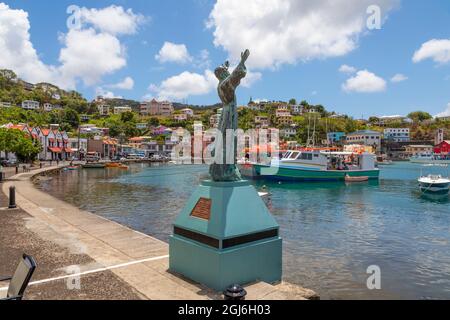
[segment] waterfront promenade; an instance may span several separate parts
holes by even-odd
[[[0,275],[7,275],[13,272],[16,264],[23,251],[36,257],[38,269],[26,294],[26,299],[128,299],[177,300],[222,299],[221,294],[168,272],[168,244],[159,240],[75,207],[36,189],[31,180],[34,175],[58,168],[50,167],[14,176],[2,184],[1,207],[5,206],[9,186],[14,185],[17,190],[16,196],[19,209],[11,210],[1,209],[0,214]],[[275,285],[257,283],[246,287],[248,300],[269,299],[304,299],[317,297],[314,292],[286,283]],[[73,286],[75,276],[80,279],[79,288]],[[0,297],[4,292],[4,285],[0,283]]]

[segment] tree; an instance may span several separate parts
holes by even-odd
[[[415,122],[421,122],[427,120],[429,120],[433,118],[429,113],[422,111],[414,111],[416,112],[411,112],[411,113],[407,115],[407,117]]]
[[[34,160],[39,153],[42,149],[38,141],[33,141],[23,132],[19,130],[13,129],[0,128],[0,150],[5,152],[6,156],[10,153],[15,153],[18,159],[22,161],[27,161]]]
[[[294,98],[293,98],[289,100],[289,104],[292,105],[296,105],[297,103],[296,99]]]
[[[134,113],[129,111],[122,113],[121,116],[121,121],[125,123],[134,121]]]
[[[153,117],[149,119],[148,124],[151,126],[159,126],[160,122],[158,118],[154,117]]]

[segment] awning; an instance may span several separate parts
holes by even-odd
[[[61,148],[53,147],[49,147],[49,150],[53,153],[61,153],[62,151],[62,149]]]
[[[64,148],[64,151],[67,153],[72,153],[75,151],[73,149],[69,148],[65,147],[67,148]]]

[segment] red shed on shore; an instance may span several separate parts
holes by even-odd
[[[446,140],[442,142],[434,148],[434,152],[437,154],[450,154],[450,140]]]

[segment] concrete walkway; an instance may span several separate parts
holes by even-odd
[[[221,294],[168,272],[168,244],[154,238],[130,229],[124,226],[75,207],[36,189],[30,179],[37,174],[58,168],[53,167],[22,174],[12,177],[13,181],[7,181],[1,186],[5,195],[13,184],[16,188],[17,205],[38,222],[27,226],[32,232],[41,238],[65,248],[74,254],[82,254],[89,257],[94,261],[87,264],[78,266],[81,279],[81,287],[93,274],[105,272],[111,273],[132,288],[137,294],[131,298],[138,298],[164,300],[177,300],[222,299]],[[257,283],[247,287],[248,299],[252,300],[265,299],[301,299],[316,297],[315,293],[309,290],[283,283],[275,286],[264,283]],[[50,279],[47,283],[53,281],[60,281],[61,279]],[[41,286],[38,282],[35,286]],[[97,285],[102,286],[101,282]]]

